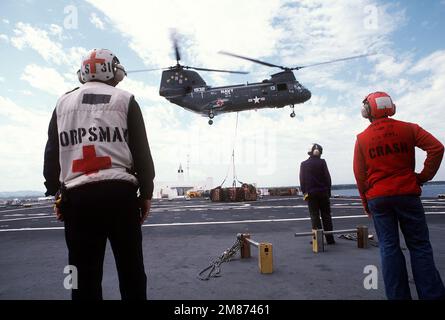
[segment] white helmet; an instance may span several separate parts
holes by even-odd
[[[93,49],[84,57],[83,57],[80,69],[77,73],[80,82],[85,83],[91,81],[100,81],[105,82],[113,79],[118,82],[122,81],[126,74],[124,67],[120,65],[119,60],[110,50],[106,49]]]

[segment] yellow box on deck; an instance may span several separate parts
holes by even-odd
[[[258,248],[259,250],[259,255],[258,259],[259,267],[261,273],[272,273],[273,271],[273,251],[272,244],[270,243],[260,243]]]

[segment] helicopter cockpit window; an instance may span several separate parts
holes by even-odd
[[[285,83],[279,83],[281,84],[277,84],[277,89],[278,91],[282,91],[287,90],[287,84]]]

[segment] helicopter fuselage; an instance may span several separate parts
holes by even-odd
[[[305,68],[339,62],[354,59],[366,57],[376,53],[369,53],[299,66],[288,67],[239,55],[223,51],[219,53],[274,68],[279,68],[284,71],[273,74],[270,78],[258,83],[251,83],[227,86],[213,87],[209,86],[196,71],[204,71],[244,74],[248,72],[188,66],[180,64],[181,57],[179,48],[175,35],[172,36],[177,64],[168,68],[136,70],[131,72],[163,70],[160,85],[159,94],[169,101],[182,107],[187,110],[209,117],[209,125],[213,124],[213,117],[222,113],[269,108],[281,108],[288,105],[293,109],[289,117],[295,118],[296,114],[293,105],[307,102],[311,97],[311,92],[297,81],[293,72]]]
[[[216,87],[207,86],[202,80],[200,84],[191,86],[187,84],[188,78],[193,79],[195,72],[182,70],[175,73],[171,80],[178,79],[182,82],[183,86],[178,86],[178,83],[173,83],[169,86],[161,86],[160,94],[170,101],[190,111],[198,113],[211,118],[216,115],[223,113],[258,109],[265,108],[281,108],[288,105],[292,105],[302,103],[310,99],[311,95],[310,91],[300,84],[296,79],[292,71],[285,71],[272,75],[271,78],[258,83],[252,83],[236,85]]]

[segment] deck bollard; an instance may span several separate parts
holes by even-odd
[[[250,234],[242,234],[241,237],[242,241],[241,252],[241,258],[250,258],[251,256],[250,244],[249,243],[246,239],[250,239]]]
[[[312,240],[312,248],[314,253],[323,252],[324,252],[323,229],[313,229],[312,232],[313,235]]]
[[[325,231],[322,229],[314,229],[310,232],[294,233],[295,237],[312,236],[312,249],[314,253],[323,252],[325,251],[324,244],[324,236],[328,234],[332,234],[357,233],[357,248],[368,248],[368,243],[369,236],[368,227],[360,225],[355,229],[336,230],[330,231]]]
[[[367,226],[358,226],[357,229],[357,240],[358,248],[368,248],[368,241],[369,237],[368,228]]]
[[[252,245],[258,248],[258,264],[260,273],[266,274],[273,273],[273,247],[271,243],[259,243],[255,241],[250,238],[250,234],[242,234],[241,237],[242,241],[241,252],[241,258],[250,258],[251,256],[250,246]]]

